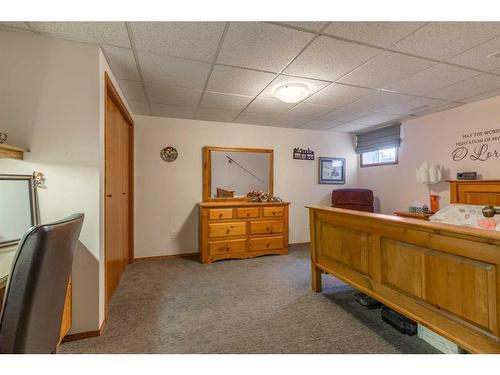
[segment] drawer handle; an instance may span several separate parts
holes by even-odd
[[[276,212],[274,211],[271,213],[274,215],[276,215]]]
[[[228,252],[229,252],[230,248],[228,247],[226,247],[225,251]]]
[[[248,217],[249,215],[250,217],[250,213],[247,212],[246,216]]]
[[[226,234],[229,234],[231,229],[227,229],[226,232]]]
[[[266,231],[268,232],[272,230],[271,229],[270,227],[266,227]]]
[[[222,218],[223,216],[223,214],[221,212],[219,215],[219,218]]]
[[[271,243],[266,243],[266,248],[269,248],[270,244]]]

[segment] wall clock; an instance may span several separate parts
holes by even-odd
[[[178,152],[175,148],[171,146],[167,146],[161,150],[160,155],[162,159],[163,160],[167,162],[173,162],[178,156]]]

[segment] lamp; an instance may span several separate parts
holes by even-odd
[[[435,184],[441,181],[442,177],[442,168],[436,162],[430,161],[424,161],[417,170],[416,174],[416,178],[418,182],[428,185],[430,200],[430,208],[433,213],[439,210],[439,201],[438,203],[439,195],[433,195],[431,189],[431,185]]]
[[[289,103],[295,103],[300,101],[306,98],[310,93],[309,89],[306,85],[299,83],[288,83],[277,88],[275,92],[275,97],[284,102]]]

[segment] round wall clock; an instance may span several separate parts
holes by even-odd
[[[178,152],[174,147],[168,146],[161,150],[160,155],[162,159],[163,160],[167,162],[173,162],[178,156]]]

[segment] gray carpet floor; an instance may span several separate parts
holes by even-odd
[[[227,260],[204,266],[194,259],[174,259],[133,263],[126,270],[119,286],[110,302],[108,322],[102,336],[62,344],[58,353],[436,353],[435,349],[419,338],[403,335],[383,322],[380,317],[380,310],[367,310],[356,304],[353,297],[355,290],[330,276],[323,275],[323,293],[317,294],[310,289],[310,270],[308,248],[293,248],[288,256],[268,256],[246,260]]]

